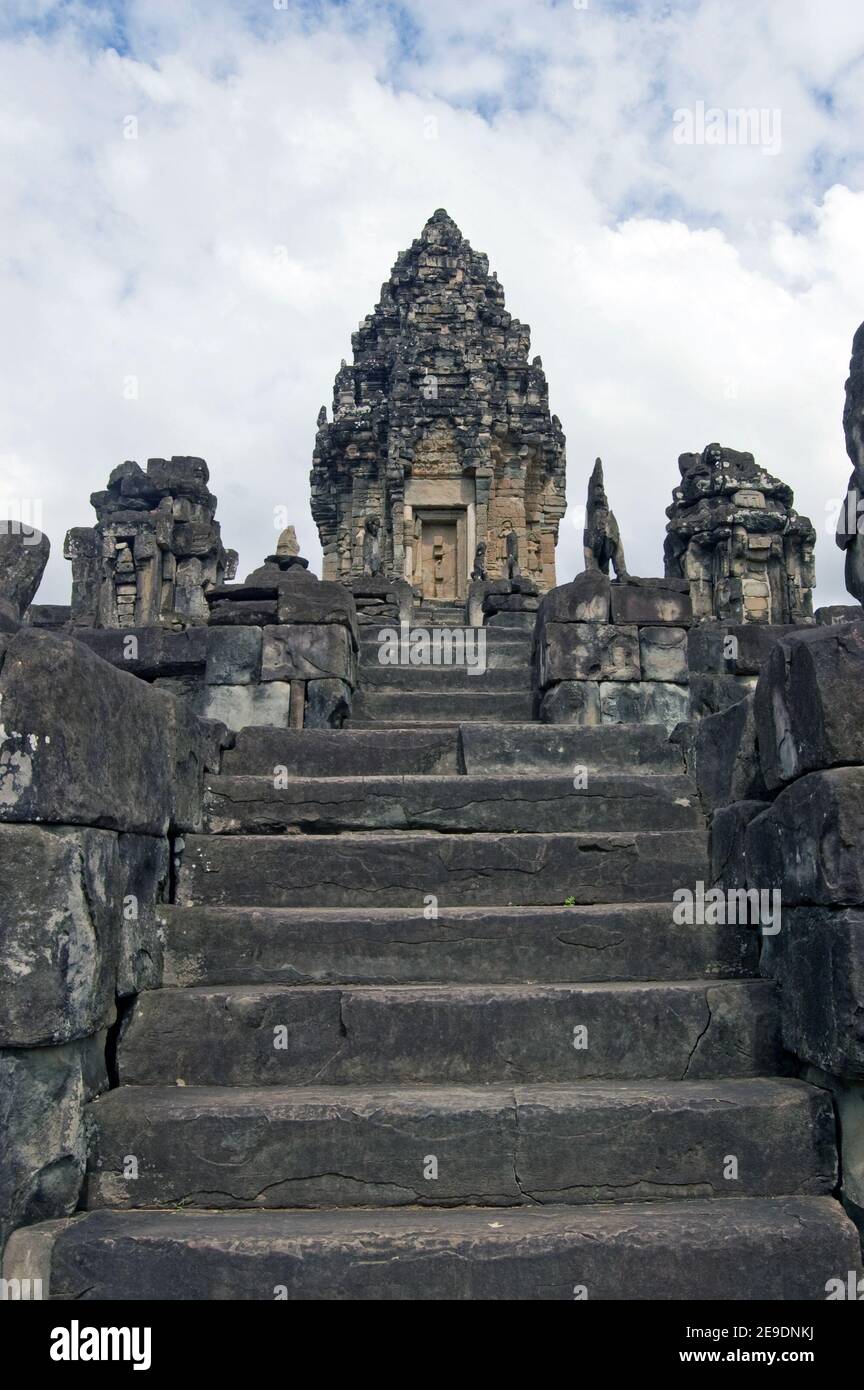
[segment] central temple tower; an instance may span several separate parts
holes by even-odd
[[[547,385],[539,356],[529,363],[530,329],[506,312],[503,290],[484,255],[473,250],[447,212],[438,209],[409,249],[399,256],[377,306],[352,337],[353,364],[343,363],[335,379],[332,422],[321,407],[311,477],[311,505],[323,548],[323,577],[351,583],[368,571],[367,521],[379,519],[377,551],[384,574],[408,581],[422,600],[460,600],[465,598],[478,544],[486,544],[485,566],[491,580],[507,574],[507,537],[516,533],[521,573],[544,591],[555,585],[555,551],[559,522],[565,508],[565,441],[558,418],[549,414]]]

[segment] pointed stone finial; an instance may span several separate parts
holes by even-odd
[[[327,423],[327,410],[325,405],[322,405],[318,413],[317,420],[317,424],[319,428]]]
[[[627,579],[627,572],[623,548],[616,519],[610,509],[605,490],[602,461],[598,456],[590,478],[586,510],[586,523],[583,535],[585,569],[608,575],[611,561],[617,580]]]
[[[300,551],[299,544],[297,540],[295,528],[293,525],[288,525],[281,533],[278,539],[276,549],[276,555],[281,558],[293,557],[299,555]]]

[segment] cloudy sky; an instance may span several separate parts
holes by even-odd
[[[864,4],[857,0],[377,0],[4,0],[0,12],[0,316],[0,510],[37,500],[54,549],[40,601],[68,601],[69,569],[61,554],[65,529],[93,521],[87,497],[123,459],[191,453],[208,459],[226,544],[239,548],[241,576],[273,548],[274,510],[285,507],[314,566],[320,555],[307,501],[315,419],[358,322],[374,305],[393,261],[437,207],[445,207],[499,275],[512,313],[530,324],[567,437],[570,504],[558,550],[560,579],[581,568],[581,508],[592,460],[599,453],[633,572],[661,574],[664,510],[678,477],[677,456],[714,440],[745,450],[795,488],[797,505],[817,526],[818,603],[843,602],[842,558],[831,540],[832,514],[849,478],[840,418],[852,335],[864,313]],[[735,143],[737,109],[753,110],[746,143]]]

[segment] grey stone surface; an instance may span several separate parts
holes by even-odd
[[[686,582],[673,579],[651,578],[641,579],[630,575],[626,581],[613,583],[611,587],[611,614],[613,623],[647,625],[663,624],[682,625],[689,624],[692,615],[690,598]]]
[[[120,1081],[132,1085],[187,1085],[424,1084],[667,1078],[680,1081],[783,1073],[774,987],[768,980],[571,985],[502,985],[334,987],[217,986],[149,991],[137,997],[127,1022],[120,1052]],[[585,1047],[574,1046],[575,1028],[584,1028]]]
[[[693,626],[688,632],[688,662],[690,671],[721,676],[758,676],[777,642],[807,629],[791,624],[702,622]]]
[[[245,685],[207,686],[201,705],[201,712],[204,717],[222,722],[228,729],[238,731],[254,726],[274,726],[278,728],[287,728],[289,718],[291,695],[290,682],[272,680],[260,685]]]
[[[27,624],[37,627],[52,629],[62,629],[71,621],[71,605],[48,605],[31,603],[24,614],[24,620]]]
[[[73,1212],[77,1206],[86,1163],[87,1144],[83,1111],[85,1103],[107,1086],[104,1059],[105,1038],[103,1034],[59,1047],[21,1048],[0,1051],[0,1132],[3,1136],[3,1160],[0,1164],[0,1251],[11,1229],[28,1223],[41,1222]]]
[[[209,779],[205,802],[205,828],[214,833],[273,834],[292,827],[331,833],[343,829],[423,829],[447,831],[506,831],[637,830],[648,825],[655,831],[702,826],[703,818],[695,788],[686,777],[588,776],[583,781],[570,776],[549,777],[538,774],[528,779],[523,776],[447,776],[348,778],[338,777],[323,783],[318,779],[293,779],[277,786],[273,777],[222,776]]]
[[[493,1224],[484,1210],[272,1213],[264,1223],[257,1213],[89,1213],[51,1232],[51,1249],[45,1254],[55,1298],[88,1301],[114,1297],[159,1298],[168,1287],[183,1299],[272,1300],[277,1290],[290,1300],[533,1300],[573,1302],[576,1282],[591,1301],[639,1299],[692,1302],[694,1288],[702,1299],[824,1301],[827,1281],[848,1270],[861,1277],[860,1246],[855,1228],[835,1201],[820,1197],[622,1204],[612,1208],[497,1211]],[[15,1260],[23,1263],[38,1232],[16,1243]]]
[[[669,901],[675,888],[706,876],[705,832],[685,830],[669,835],[638,832],[630,834],[431,834],[418,832],[269,837],[243,836],[188,836],[178,884],[178,901],[184,904],[299,906],[422,906],[428,894],[438,895],[440,905],[559,904],[572,897],[578,902]]]
[[[280,625],[299,623],[309,625],[342,625],[357,636],[357,609],[354,597],[349,589],[343,584],[319,580],[305,571],[290,570],[279,586],[277,601],[277,620]]]
[[[0,879],[4,888],[0,904],[0,1046],[25,1047],[55,1045],[86,1036],[112,1023],[115,1010],[115,987],[120,956],[123,886],[116,833],[82,828],[46,828],[33,825],[1,825],[0,830]]]
[[[123,1208],[149,1206],[221,1207],[392,1206],[414,1205],[629,1202],[652,1198],[728,1196],[723,1164],[730,1151],[740,1159],[735,1196],[830,1192],[836,1177],[833,1110],[828,1094],[797,1081],[753,1079],[711,1082],[556,1085],[472,1088],[371,1089],[358,1087],[248,1088],[122,1088],[92,1103],[89,1113],[94,1139],[87,1181],[87,1206]],[[130,1132],[134,1132],[140,1174],[134,1182],[123,1176]],[[429,1154],[437,1159],[436,1177],[427,1178]]]
[[[864,610],[860,604],[853,605],[834,605],[824,606],[816,609],[814,616],[817,625],[826,626],[831,626],[851,621],[864,621]]]
[[[333,677],[309,680],[306,686],[306,700],[304,716],[304,727],[312,729],[340,729],[351,714],[352,704],[352,688],[346,681]]]
[[[0,598],[9,603],[12,618],[20,621],[36,594],[50,553],[50,541],[45,534],[37,530],[24,527],[21,523],[8,520],[0,520]]]
[[[540,611],[540,622],[559,623],[570,622],[581,623],[594,622],[609,623],[611,610],[611,582],[608,576],[596,571],[585,571],[569,583],[558,586],[547,593],[542,600]]]
[[[689,682],[690,696],[690,717],[695,720],[723,712],[746,698],[755,691],[757,680],[756,676],[720,675],[705,675],[695,674],[691,671]]]
[[[460,764],[460,737],[458,728],[414,730],[408,740],[398,729],[329,731],[250,728],[238,733],[235,746],[225,752],[222,767],[226,774],[273,776],[276,768],[285,768],[290,776],[320,777],[377,775],[386,771],[395,775],[428,773],[443,774],[458,772]]]
[[[762,972],[777,983],[780,991],[783,1041],[788,1049],[802,1059],[848,1080],[864,1081],[864,910],[802,907],[784,909],[783,932],[766,940],[762,958]]]
[[[669,731],[688,718],[690,705],[688,686],[665,682],[644,680],[636,682],[600,682],[601,719],[605,723],[628,723],[641,722],[661,724]]]
[[[526,722],[534,717],[534,697],[530,689],[503,691],[483,689],[479,678],[468,678],[470,683],[462,690],[448,692],[445,699],[436,690],[420,691],[400,691],[361,687],[355,694],[352,704],[352,727],[371,721],[425,727],[437,722],[486,721]]]
[[[207,650],[207,631],[202,627],[173,630],[153,626],[104,629],[75,626],[73,630],[74,636],[100,657],[121,669],[148,680],[200,674],[206,660]]]
[[[311,625],[295,623],[290,625],[276,625],[264,629],[261,676],[263,682],[332,677],[344,680],[351,686],[356,685],[356,662],[351,634],[345,627],[337,625]]]
[[[803,774],[821,768],[864,762],[864,722],[859,716],[860,694],[864,680],[864,627],[857,623],[817,629],[782,640],[775,646],[758,682],[755,705],[759,752],[766,784],[772,790]]]
[[[497,724],[463,724],[460,731],[465,770],[469,773],[549,772],[566,773],[579,766],[599,774],[638,768],[643,772],[679,772],[684,769],[680,748],[670,743],[666,730],[660,725],[605,725],[597,728],[553,727],[536,724],[505,725]]]
[[[211,604],[208,623],[212,626],[259,626],[274,624],[278,621],[276,598],[237,601],[225,599]]]
[[[534,648],[540,688],[559,680],[605,680],[638,681],[640,677],[639,641],[636,628],[596,623],[587,624],[546,622],[538,631]]]
[[[87,824],[148,834],[163,835],[169,823],[174,772],[171,741],[165,733],[174,702],[135,677],[109,666],[75,639],[24,628],[10,641],[0,676],[3,728],[0,744],[0,821],[41,821],[59,824]]]
[[[206,661],[205,682],[209,685],[234,685],[255,683],[260,679],[262,654],[262,628],[253,626],[245,627],[217,627],[206,629]]]
[[[843,422],[847,452],[852,464],[852,473],[848,487],[847,499],[838,519],[835,538],[838,546],[845,551],[845,578],[847,590],[860,603],[864,602],[864,544],[862,540],[861,501],[864,492],[864,366],[864,332],[861,325],[854,335],[846,389]]]
[[[768,799],[758,754],[753,696],[749,696],[723,712],[701,719],[696,726],[692,764],[703,805],[710,810],[736,802]]]
[[[747,879],[752,886],[782,889],[784,908],[807,903],[832,906],[864,904],[864,860],[860,854],[864,834],[864,767],[849,767],[810,773],[785,788],[767,810],[751,822],[746,833]]]
[[[638,629],[639,653],[642,679],[678,683],[686,683],[688,679],[687,629],[673,626],[643,626]]]
[[[582,680],[564,680],[551,685],[545,690],[539,704],[539,717],[542,722],[550,724],[569,724],[579,726],[597,726],[601,723],[600,692],[599,682]]]
[[[746,855],[746,828],[754,818],[768,808],[769,803],[765,801],[739,801],[715,810],[711,817],[709,836],[709,850],[711,882],[727,888],[744,888],[748,887]]]
[[[119,998],[127,997],[146,989],[159,987],[162,978],[163,946],[160,909],[169,889],[169,844],[167,840],[146,836],[121,834],[118,838],[118,845],[122,900],[118,906],[119,942],[116,988]]]
[[[441,983],[573,982],[742,977],[758,973],[758,942],[755,933],[730,931],[725,925],[675,925],[668,903],[571,907],[442,908],[431,921],[422,908],[308,908],[162,907],[166,941],[165,984],[308,984]]]

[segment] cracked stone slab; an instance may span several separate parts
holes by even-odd
[[[831,768],[807,774],[784,788],[768,808],[749,822],[745,832],[745,855],[748,886],[762,890],[781,889],[784,909],[807,903],[828,906],[858,905],[864,901],[864,867],[861,850],[864,827],[864,767]]]
[[[710,1082],[552,1085],[468,1088],[366,1088],[347,1086],[260,1089],[240,1087],[127,1087],[109,1093],[88,1107],[91,1147],[84,1206],[271,1208],[290,1206],[516,1205],[522,1203],[584,1203],[830,1192],[836,1181],[833,1108],[828,1094],[799,1081],[755,1079]],[[739,1164],[734,1178],[725,1176],[731,1154]],[[130,1155],[136,1158],[135,1178],[128,1177]]]
[[[432,894],[440,906],[561,905],[568,897],[582,903],[670,900],[675,889],[707,877],[706,836],[700,830],[681,830],[673,833],[451,834],[428,832],[365,832],[309,836],[188,836],[178,880],[177,901],[184,905],[303,906],[424,906]]]
[[[432,921],[419,909],[281,909],[222,907],[163,907],[166,984],[355,984],[594,981],[742,977],[758,974],[758,939],[756,933],[714,925],[683,927],[672,922],[671,905],[638,903],[582,907],[442,908]]]
[[[842,1271],[862,1272],[859,1235],[839,1204],[827,1197],[787,1197],[626,1204],[618,1207],[325,1212],[217,1213],[94,1212],[18,1234],[3,1266],[7,1277],[28,1266],[28,1256],[37,1242],[53,1299],[80,1300],[164,1298],[166,1289],[183,1299],[273,1300],[277,1293],[292,1300],[512,1300],[573,1301],[576,1285],[592,1300],[824,1300],[827,1281]]]
[[[660,725],[609,725],[598,727],[563,726],[534,723],[509,726],[494,724],[464,725],[461,732],[465,770],[472,774],[501,774],[534,771],[566,773],[578,765],[598,774],[615,772],[676,773],[683,771],[682,755],[679,747],[669,742],[666,730]]]
[[[352,727],[358,727],[365,721],[386,721],[392,724],[406,724],[433,725],[437,722],[498,720],[504,722],[520,722],[532,720],[534,711],[534,697],[529,687],[521,691],[486,691],[472,687],[459,691],[448,691],[445,696],[436,691],[396,691],[362,688],[355,695],[352,712]]]
[[[767,981],[745,981],[559,985],[503,985],[331,987],[215,986],[156,990],[138,997],[126,1022],[118,1054],[121,1082],[133,1085],[270,1085],[452,1082],[457,1085],[502,1082],[661,1077],[680,1080],[783,1072],[774,985]]]
[[[432,829],[444,831],[472,831],[673,830],[705,824],[694,784],[686,777],[588,776],[583,784],[575,778],[536,775],[517,777],[437,776],[312,779],[293,779],[277,787],[272,777],[211,777],[205,793],[205,828],[212,833],[277,833],[292,827],[328,831],[347,829]]]
[[[235,746],[224,753],[222,768],[224,774],[273,776],[276,769],[285,768],[291,776],[325,778],[336,776],[370,776],[385,772],[395,775],[429,774],[446,775],[460,771],[459,729],[416,729],[407,741],[400,730],[294,730],[270,728],[244,728],[237,735]]]

